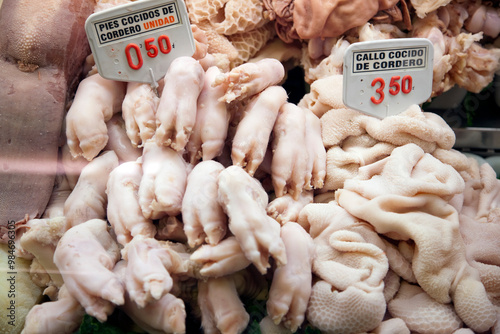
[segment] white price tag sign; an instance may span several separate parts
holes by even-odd
[[[195,45],[185,4],[182,0],[143,0],[112,8],[90,15],[86,22],[85,28],[94,58],[100,75],[108,79],[122,81],[133,81],[154,84],[164,76],[171,62],[176,58],[182,56],[193,56],[195,49]]]
[[[433,44],[426,38],[405,38],[403,39],[395,39],[355,43],[349,46],[344,56],[343,81],[343,101],[346,106],[376,117],[382,118],[405,111],[410,105],[423,103],[430,97],[432,90],[433,68]]]

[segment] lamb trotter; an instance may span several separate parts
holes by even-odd
[[[90,52],[84,29],[85,20],[94,10],[95,2],[91,0],[4,0],[0,10],[0,113],[0,240],[8,221],[21,221],[27,214],[31,219],[40,216],[43,212],[49,199],[54,183],[57,165],[58,149],[66,104],[72,92],[76,88],[85,58]]]

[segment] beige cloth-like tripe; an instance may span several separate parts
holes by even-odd
[[[414,143],[423,148],[427,152],[433,152],[437,147],[445,149],[451,149],[455,142],[455,136],[452,130],[441,117],[433,113],[426,112],[422,112],[418,105],[412,105],[405,111],[399,114],[387,117],[381,120],[350,109],[335,109],[328,112],[321,118],[322,122],[322,134],[325,147],[330,147],[339,144],[349,136],[355,136],[367,133],[376,140],[390,143],[397,146],[404,145],[408,143]]]
[[[467,259],[472,267],[476,268],[479,272],[481,281],[484,285],[490,299],[495,305],[500,306],[500,265],[500,254],[498,250],[500,249],[500,180],[497,179],[495,172],[489,164],[483,164],[480,167],[474,159],[471,164],[471,171],[467,174],[462,173],[466,182],[466,191],[464,194],[463,206],[460,212],[460,230],[466,246],[467,254]]]
[[[383,142],[379,142],[367,134],[349,137],[343,141],[342,146],[334,146],[327,150],[327,174],[325,180],[325,188],[331,190],[342,188],[345,180],[352,178],[356,176],[359,168],[377,161],[390,155],[395,146],[391,144]]]
[[[332,109],[344,109],[346,108],[343,102],[342,96],[343,82],[343,77],[340,73],[336,75],[330,75],[315,81],[310,85],[310,92],[305,95],[304,96],[299,103],[298,106],[311,110],[316,116],[321,117],[327,112]]]
[[[479,273],[467,263],[465,245],[459,230],[458,212],[449,202],[454,195],[462,193],[465,187],[463,179],[451,166],[444,164],[414,144],[408,144],[394,149],[389,157],[361,168],[355,178],[344,182],[344,189],[337,190],[336,197],[338,203],[353,215],[372,224],[378,233],[387,234],[398,240],[413,240],[416,244],[412,265],[417,282],[431,297],[441,303],[448,303],[453,301],[456,312],[468,327],[479,332],[487,330],[496,322],[496,309],[488,298],[484,286],[479,279]]]
[[[324,189],[329,190],[334,190],[342,187],[345,180],[356,176],[359,168],[377,161],[389,155],[395,147],[411,143],[418,145],[427,153],[431,153],[437,150],[449,150],[454,146],[455,136],[453,131],[442,118],[435,114],[421,111],[419,105],[412,105],[405,111],[399,114],[381,119],[376,118],[351,109],[333,109],[324,114],[321,118],[323,143],[327,149],[327,174]]]
[[[430,297],[417,285],[413,285],[403,281],[397,295],[388,304],[388,310],[392,316],[403,319],[410,330],[419,333],[451,333],[464,325],[456,314],[451,304],[445,304],[439,303]]]
[[[307,312],[307,320],[322,331],[330,333],[357,333],[369,331],[380,325],[386,310],[386,305],[383,280],[387,273],[389,265],[383,241],[370,225],[355,218],[333,201],[328,203],[317,203],[308,205],[301,211],[298,223],[305,227],[310,226],[309,232],[315,245],[316,253],[312,267],[313,272],[318,279],[313,285]]]

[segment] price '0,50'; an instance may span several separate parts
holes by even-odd
[[[412,90],[412,78],[410,75],[406,75],[401,79],[399,76],[392,76],[389,85],[389,93],[392,95],[397,95],[400,91],[405,94],[409,94]],[[370,99],[372,103],[377,104],[382,103],[385,97],[384,89],[385,87],[385,81],[381,77],[377,77],[372,81],[371,86],[373,87],[380,83],[378,88],[374,91],[378,94],[378,99],[373,96]],[[399,82],[400,78],[401,80],[401,84]]]
[[[150,58],[155,58],[160,52],[164,54],[169,54],[172,48],[170,40],[168,36],[164,35],[159,35],[157,42],[158,46],[154,45],[155,39],[154,37],[145,39],[144,41],[147,54]],[[134,43],[131,43],[126,46],[125,51],[126,56],[128,64],[133,70],[138,70],[142,67],[143,63],[143,59],[141,51],[141,47]],[[133,58],[132,60],[131,50],[135,51],[137,59],[137,63],[134,63]]]

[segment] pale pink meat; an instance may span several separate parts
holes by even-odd
[[[122,305],[124,301],[124,289],[118,277],[111,271],[120,258],[119,246],[110,235],[106,221],[99,219],[92,219],[70,229],[61,237],[54,255],[54,261],[63,277],[65,285],[69,292],[85,309],[86,313],[95,317],[101,321],[106,321],[108,315],[113,312],[115,305]]]
[[[134,0],[95,0],[96,4],[94,12],[98,12],[116,7],[117,6],[128,4],[132,2]]]
[[[391,318],[380,322],[382,323],[371,332],[374,334],[410,334],[410,331],[403,320],[399,318]],[[456,334],[460,334],[458,333],[453,333]],[[464,334],[466,333],[461,333]]]
[[[205,281],[200,279],[198,282],[198,304],[200,307],[202,318],[202,326],[205,334],[215,334],[219,333],[230,334],[235,334],[242,333],[247,326],[250,317],[246,311],[243,304],[239,298],[234,280],[229,276],[217,278],[210,278]]]
[[[107,202],[106,187],[108,181],[109,175],[113,169],[120,164],[116,155],[113,151],[108,151],[93,160],[83,168],[82,172],[75,187],[65,202],[64,207],[64,214],[69,224],[73,226],[83,223],[91,219],[105,219]]]
[[[29,312],[26,318],[22,334],[53,333],[68,334],[73,333],[77,330],[81,323],[86,312],[75,297],[74,299],[63,284],[59,291],[57,300],[45,302],[34,306]]]
[[[307,43],[307,48],[308,56],[312,59],[320,59],[324,56],[328,57],[331,54],[333,46],[338,42],[338,38],[318,38],[309,39]]]
[[[433,65],[433,88],[434,94],[438,94],[450,88],[448,86],[444,81],[445,76],[452,68],[451,58],[449,54],[447,54],[447,43],[444,35],[439,28],[428,25],[420,27],[416,23],[414,32],[414,36],[418,38],[426,38],[430,40],[434,46]]]
[[[294,39],[298,38],[295,29],[292,29],[293,23],[293,18],[294,0],[264,0],[263,4],[266,10],[264,13],[269,19],[275,21],[275,29],[280,39],[287,43],[292,43]]]
[[[376,15],[378,11],[388,9],[394,6],[399,1],[395,0],[346,1],[338,0],[318,1],[320,0],[297,0],[294,2],[293,17],[293,28],[300,39],[310,39],[319,37],[323,38],[328,37],[336,37],[340,36],[350,29],[356,27],[363,25]]]
[[[251,261],[247,259],[238,241],[233,235],[215,245],[205,244],[202,245],[191,254],[190,259],[196,263],[201,265],[200,274],[209,277],[219,277],[231,274],[243,269],[250,265]]]
[[[256,96],[253,100],[246,108],[243,118],[237,126],[235,135],[233,139],[231,157],[234,165],[243,167],[252,176],[263,161],[274,125],[281,107],[287,100],[287,94],[284,88],[277,86],[272,86],[267,88]]]
[[[429,16],[424,20],[419,20],[415,22],[412,34],[413,37],[429,39],[433,44],[434,49],[433,58],[433,88],[434,94],[438,94],[448,89],[449,84],[444,81],[446,74],[451,70],[453,63],[451,56],[448,53],[448,48],[449,38],[445,37],[444,33],[441,31],[444,24],[443,22],[439,20],[438,16],[434,13],[433,15]]]
[[[451,0],[411,0],[411,3],[413,7],[414,7],[416,11],[416,15],[421,18],[425,17],[428,13],[432,12],[439,8],[439,7],[447,5]]]
[[[208,44],[208,40],[206,35],[205,32],[196,25],[195,24],[191,24],[191,28],[193,35],[196,48],[195,47],[195,52],[192,56],[194,59],[199,60],[203,59],[207,56]]]
[[[280,61],[270,58],[266,58],[253,63],[245,63],[234,68],[229,72],[217,77],[215,84],[218,85],[222,85],[226,88],[226,92],[224,96],[221,100],[227,103],[237,100],[241,100],[259,93],[268,87],[279,84],[282,80],[284,78],[285,72],[284,68]]]
[[[186,333],[186,314],[185,305],[182,299],[178,298],[172,294],[166,293],[160,300],[149,303],[143,308],[139,307],[132,301],[127,298],[123,308],[129,317],[140,327],[150,333]]]
[[[50,281],[43,285],[47,288],[44,293],[55,288],[55,292],[64,284],[63,279],[53,259],[55,250],[60,239],[70,227],[64,217],[59,216],[55,218],[39,219],[35,219],[29,220],[27,224],[29,227],[22,235],[19,240],[19,244],[16,251],[22,255],[27,254],[37,260],[39,264],[50,277]]]
[[[466,3],[460,3],[452,2],[439,10],[428,13],[424,18],[416,18],[413,23],[414,28],[410,37],[428,38],[434,44],[433,85],[433,97],[448,90],[456,84],[474,93],[478,93],[492,81],[494,74],[499,68],[500,51],[496,48],[485,47],[484,43],[480,44],[483,37],[483,33],[472,34],[464,30],[471,21],[467,21],[468,16]]]
[[[196,121],[197,105],[197,100],[203,86],[205,73],[200,63],[191,57],[179,57],[172,62],[164,78],[165,85],[162,92],[156,115],[156,123],[157,129],[155,135],[156,140],[160,145],[170,146],[177,151],[183,151],[188,141]]]
[[[66,116],[66,134],[68,146],[73,157],[82,156],[91,161],[104,148],[108,140],[106,122],[110,120],[113,115],[121,110],[121,106],[125,93],[126,86],[125,83],[104,79],[99,74],[95,74],[81,81],[79,85],[73,102]]]
[[[321,135],[321,123],[318,117],[308,110],[291,103],[287,103],[282,106],[275,125],[273,133],[274,137],[272,144],[273,154],[271,169],[272,179],[275,192],[278,197],[282,196],[287,193],[291,194],[296,201],[303,190],[309,190],[313,188],[322,188],[326,175],[326,152]]]
[[[72,190],[69,184],[67,177],[63,173],[56,176],[55,184],[50,198],[46,208],[43,213],[42,218],[53,218],[60,217],[64,216],[64,204],[70,194]]]
[[[184,225],[179,216],[167,216],[159,219],[157,227],[157,232],[155,238],[159,240],[168,240],[183,243],[185,244],[187,242],[187,238],[184,232]]]
[[[140,163],[133,161],[122,163],[110,173],[106,188],[107,200],[107,218],[113,228],[119,243],[124,246],[131,241],[134,236],[141,235],[148,237],[154,237],[156,233],[156,228],[151,219],[148,219],[143,216],[139,201],[138,191],[142,176],[142,171]]]
[[[367,23],[357,29],[359,36],[359,42],[368,41],[383,40],[395,38],[407,38],[407,33],[399,29],[402,27],[387,23],[379,23],[375,24]]]
[[[68,181],[70,189],[73,189],[76,185],[79,177],[84,167],[89,164],[88,160],[81,156],[74,158],[71,154],[69,147],[67,143],[60,148],[60,161],[62,169]]]
[[[305,138],[307,149],[308,158],[307,171],[311,171],[312,178],[309,180],[306,179],[306,183],[305,188],[308,189],[314,188],[315,189],[320,189],[323,187],[326,175],[326,151],[322,139],[322,127],[320,119],[312,112],[306,109],[305,111],[306,121],[306,138]]]
[[[497,228],[480,228],[482,223],[497,223],[500,213],[486,201],[473,218],[458,210],[462,205],[470,211],[467,195],[482,202],[479,192],[462,193],[460,176],[455,178],[454,166],[437,164],[435,152],[453,147],[454,136],[443,136],[443,132],[413,124],[417,135],[372,122],[345,109],[339,110],[343,121],[325,129],[334,99],[319,98],[319,90],[312,102],[326,120],[323,124],[313,112],[288,103],[286,91],[280,85],[286,73],[284,65],[278,59],[267,59],[223,73],[222,67],[203,67],[220,56],[210,54],[203,63],[197,60],[207,52],[208,34],[196,26],[190,26],[197,37],[197,56],[182,58],[182,65],[174,64],[166,77],[161,99],[147,85],[106,81],[97,74],[83,80],[68,114],[66,153],[71,150],[76,159],[67,163],[68,183],[54,189],[53,199],[39,223],[67,219],[73,227],[57,235],[42,249],[31,248],[28,243],[43,244],[45,233],[26,214],[25,250],[34,254],[32,270],[36,284],[49,277],[60,290],[60,300],[33,308],[25,331],[74,332],[84,312],[104,322],[118,304],[140,328],[152,333],[186,333],[186,311],[183,300],[191,299],[206,333],[244,333],[250,318],[240,300],[238,281],[258,290],[259,279],[271,284],[260,290],[259,298],[266,292],[268,317],[294,333],[303,323],[307,308],[309,323],[322,328],[324,333],[403,333],[382,327],[382,321],[391,317],[391,303],[399,320],[420,317],[420,311],[394,301],[397,289],[402,296],[408,283],[399,284],[401,279],[422,285],[436,318],[444,308],[452,315],[444,324],[461,327],[461,320],[478,332],[497,332],[500,321],[497,256],[491,247]],[[483,34],[467,34],[463,9],[473,1],[457,0],[436,12],[429,12],[425,24],[415,24],[414,35],[430,38],[435,44],[434,95],[456,84],[471,90],[486,86],[498,66],[499,57],[479,43]],[[324,75],[341,72],[343,49],[338,47],[329,57],[330,41],[319,41],[342,24],[342,29],[359,22],[376,9],[378,21],[383,14],[378,9],[410,0],[371,0],[358,7],[364,1],[324,0],[293,0],[281,3],[277,0],[271,3],[292,21],[287,22],[298,40],[300,29],[316,29],[319,35],[310,40],[311,59],[304,59],[295,54],[286,66],[306,61],[306,83],[319,82]],[[57,99],[72,95],[53,78],[67,76],[67,70],[46,71],[51,62],[42,60],[41,65],[20,59],[19,68],[38,70],[41,92],[51,87]],[[303,226],[296,223],[315,195],[347,212],[312,220]],[[328,194],[318,191],[326,181],[326,145],[332,150],[327,159],[345,158],[337,169],[354,171],[350,177],[339,176],[343,183]],[[357,41],[391,37],[369,24],[352,28],[342,46]],[[157,235],[158,218],[173,228],[162,236],[190,245],[189,253],[177,254]],[[199,287],[196,302],[178,283],[178,274]],[[375,146],[359,146],[366,139],[387,144],[375,155]],[[12,8],[30,7],[26,1],[3,0]],[[25,54],[29,55],[29,39],[39,39],[39,35],[22,36]],[[307,39],[294,42],[305,58]],[[136,0],[95,0],[112,5]],[[484,188],[494,192],[493,173]],[[2,148],[17,137],[3,136]],[[423,322],[434,331],[433,319],[426,317]],[[427,236],[438,231],[440,244]],[[245,0],[227,2],[236,13],[235,3],[244,4]],[[56,128],[42,123],[41,133]],[[0,57],[0,68],[13,60]],[[70,5],[84,1],[56,0]],[[350,225],[331,229],[339,221]],[[480,25],[481,10],[473,23]],[[238,272],[245,272],[244,278],[234,278]],[[252,0],[252,4],[261,5],[263,0]],[[42,172],[51,174],[49,164]],[[277,198],[269,203],[272,191]],[[485,23],[479,30],[492,28]],[[54,241],[62,237],[56,249]],[[426,332],[409,326],[414,332]],[[449,9],[458,11],[455,18]]]
[[[142,154],[142,149],[133,146],[129,138],[126,133],[125,124],[121,113],[114,115],[106,124],[108,131],[108,141],[103,150],[111,150],[115,152],[120,162],[120,163],[128,161],[136,161]]]
[[[276,324],[282,323],[294,333],[304,321],[309,299],[311,293],[312,277],[312,264],[315,252],[315,248],[311,236],[298,224],[294,222],[289,222],[281,227],[281,236],[286,248],[287,262],[284,266],[278,267],[274,273],[267,303],[267,310],[272,319]]]
[[[217,76],[222,73],[218,67],[212,66],[206,72],[204,79],[204,86],[198,98],[197,105],[196,121],[188,143],[187,142],[186,148],[189,155],[189,161],[193,164],[197,162],[200,158],[204,160],[210,160],[220,155],[224,147],[228,129],[230,115],[224,102],[218,100],[224,95],[225,91],[224,87],[220,85],[216,86],[213,85]]]
[[[183,300],[174,296],[173,294],[167,293],[158,300],[154,300],[150,302],[143,307],[141,307],[129,297],[128,292],[125,290],[125,302],[122,308],[127,315],[140,327],[149,333],[185,333],[186,329],[186,312]],[[127,260],[121,260],[116,265],[113,270],[121,280],[125,285],[127,266]]]
[[[260,332],[262,333],[271,334],[291,334],[292,332],[282,324],[275,324],[269,315],[266,315],[259,323]]]
[[[268,197],[259,181],[249,175],[241,167],[235,166],[230,166],[220,173],[218,181],[219,190],[218,197],[229,219],[229,228],[238,241],[246,256],[257,268],[263,275],[270,266],[269,260],[269,256],[273,257],[278,266],[284,265],[287,261],[284,243],[281,239],[280,234],[280,224],[275,220],[268,216],[267,217],[266,208],[268,201]]]
[[[171,250],[165,242],[139,235],[135,237],[126,245],[122,251],[122,258],[127,261],[126,275],[124,281],[128,295],[139,307],[145,307],[148,303],[160,300],[165,295],[171,291],[173,284],[171,273],[185,271],[182,259],[175,251]]]
[[[500,31],[500,12],[499,8],[494,7],[486,5],[481,5],[477,2],[469,6],[468,10],[469,14],[469,18],[465,23],[465,28],[469,31],[473,33],[482,32],[486,35],[495,38],[499,35]]]
[[[272,146],[273,154],[271,166],[271,170],[273,186],[277,197],[280,197],[288,193],[292,195],[296,201],[306,185],[306,181],[311,180],[311,171],[307,171],[309,153],[307,149],[306,140],[306,123],[305,110],[292,103],[285,103],[281,107],[273,129],[273,139]]]
[[[198,163],[189,174],[187,181],[187,187],[182,202],[182,217],[184,225],[184,230],[187,237],[189,246],[193,248],[205,242],[215,246],[225,235],[227,228],[227,218],[221,206],[217,200],[218,189],[217,180],[220,172],[224,170],[224,166],[214,160],[209,160]]]
[[[466,50],[466,66],[455,66],[450,72],[451,78],[460,86],[471,92],[480,93],[482,89],[492,82],[496,71],[500,69],[500,49],[487,49],[477,42],[469,41],[471,43],[470,47]]]
[[[126,132],[132,144],[137,147],[141,147],[147,140],[152,138],[155,133],[156,127],[156,113],[160,99],[156,95],[152,89],[150,84],[139,83],[135,82],[128,82],[126,94],[122,104],[122,115],[126,128]]]
[[[298,199],[294,199],[291,194],[286,194],[280,197],[276,198],[269,203],[266,209],[268,215],[273,218],[277,220],[282,225],[288,222],[296,222],[299,216],[300,211],[308,204],[313,202],[314,191],[302,191]]]
[[[321,61],[318,60],[314,62],[309,61],[304,64],[305,74],[304,80],[308,83],[312,83],[319,79],[325,79],[330,81],[329,77],[343,74],[343,60],[346,49],[352,44],[344,38],[338,38],[333,45],[328,44],[324,45],[331,48],[327,51],[327,57],[320,58]],[[329,87],[331,91],[327,91],[327,94],[320,94],[319,99],[327,102],[331,102],[335,101],[335,96],[339,94],[342,95],[342,91],[337,88]],[[310,109],[317,114],[318,114],[314,109]],[[314,95],[314,92],[311,88],[311,91]],[[336,79],[330,78],[334,81]]]
[[[183,198],[187,182],[187,165],[180,154],[170,147],[162,146],[153,139],[145,143],[142,161],[143,176],[139,188],[139,201],[144,217],[151,219],[158,219],[168,215],[175,216],[181,212]]]

